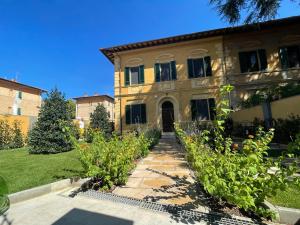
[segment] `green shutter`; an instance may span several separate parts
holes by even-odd
[[[18,98],[21,99],[22,99],[22,92],[20,90],[18,93]]]
[[[141,123],[146,123],[147,122],[146,113],[146,104],[142,104],[140,105],[141,109],[140,111],[141,113]]]
[[[187,60],[188,70],[188,76],[189,78],[193,78],[194,77],[193,64],[193,59],[189,59]]]
[[[206,72],[206,76],[212,76],[212,73],[211,60],[210,56],[205,56],[207,57],[204,57],[205,68]]]
[[[21,108],[18,108],[17,111],[17,115],[21,115]]]
[[[213,98],[209,98],[208,101],[209,105],[210,119],[210,120],[214,120],[216,114],[216,110],[215,99]]]
[[[160,64],[158,63],[156,63],[154,68],[155,70],[155,80],[156,82],[160,82]]]
[[[139,68],[139,84],[143,84],[144,82],[144,65],[140,65]]]
[[[196,100],[191,100],[191,112],[193,122],[195,120],[196,120],[197,115]]]
[[[176,63],[175,61],[171,61],[171,74],[172,80],[176,80],[177,78]]]
[[[259,49],[258,52],[258,54],[260,62],[260,70],[263,71],[267,69],[267,61],[266,50],[264,49]]]
[[[126,105],[125,109],[126,119],[126,124],[131,124],[131,106],[130,105]]]
[[[288,48],[284,47],[279,49],[279,53],[281,64],[282,69],[287,69],[289,67],[288,58],[287,49]]]
[[[244,52],[240,52],[239,55],[240,69],[241,73],[248,72],[247,54]]]
[[[130,80],[129,67],[125,67],[125,86],[131,85],[130,84]]]

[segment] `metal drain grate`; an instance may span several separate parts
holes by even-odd
[[[112,193],[108,193],[91,190],[85,192],[81,192],[77,195],[94,198],[101,200],[108,200],[114,202],[121,203],[142,208],[147,209],[154,211],[163,212],[171,214],[174,216],[187,221],[191,220],[196,221],[204,221],[212,225],[248,225],[261,224],[250,221],[230,217],[222,214],[216,213],[207,213],[199,212],[191,210],[186,210],[179,206],[169,205],[163,204],[137,199],[121,196],[116,195]]]

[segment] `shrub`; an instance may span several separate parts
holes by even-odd
[[[291,153],[295,154],[296,155],[300,155],[300,134],[299,132],[296,136],[296,137],[295,141],[292,142],[288,144],[288,152]]]
[[[91,112],[90,119],[90,128],[101,131],[106,137],[109,137],[111,134],[112,130],[112,126],[109,120],[108,113],[106,110],[106,109],[102,104],[98,104],[96,108],[92,114]]]
[[[50,92],[49,93],[42,106],[36,123],[29,136],[29,153],[56,153],[68,151],[73,149],[72,132],[71,133],[72,122],[68,111],[68,107],[67,102],[63,94],[55,88],[55,89]]]
[[[20,148],[24,146],[24,139],[21,129],[20,122],[16,121],[15,120],[13,124],[12,135],[12,141],[10,147],[13,148]]]
[[[92,129],[90,126],[84,129],[84,138],[87,143],[91,143],[93,142],[93,138],[96,132],[96,130]]]
[[[85,169],[88,176],[93,177],[97,181],[96,186],[105,190],[110,189],[114,185],[119,185],[124,184],[127,180],[129,173],[134,167],[134,160],[147,154],[150,145],[150,141],[142,134],[137,137],[134,133],[130,133],[122,137],[114,135],[108,140],[102,132],[97,132],[94,136],[94,140],[90,145],[86,145],[82,146],[77,145],[80,151],[81,157],[81,161]]]
[[[208,193],[218,198],[224,199],[233,204],[247,211],[253,211],[260,215],[267,217],[274,215],[263,207],[263,203],[266,198],[275,195],[279,191],[285,190],[291,184],[299,181],[298,178],[294,178],[295,167],[291,166],[287,168],[282,167],[283,156],[276,159],[268,159],[264,157],[269,149],[268,145],[273,138],[274,130],[272,129],[266,132],[259,128],[255,137],[251,135],[244,141],[241,150],[238,150],[237,146],[233,144],[232,140],[224,135],[225,128],[224,126],[230,112],[228,99],[224,99],[226,95],[233,88],[230,86],[221,87],[221,99],[217,105],[217,112],[216,119],[213,123],[214,127],[211,132],[206,130],[194,135],[187,135],[177,124],[175,127],[177,135],[187,151],[188,159],[196,173],[196,177]],[[210,140],[210,133],[213,132],[214,139]],[[207,144],[210,142],[214,143],[211,145]]]
[[[11,144],[12,136],[12,131],[7,120],[0,120],[0,149],[1,149],[9,148],[10,142]]]
[[[150,142],[150,148],[154,147],[159,141],[159,140],[161,137],[161,130],[160,130],[156,128],[149,128],[144,131],[145,138],[147,138]]]

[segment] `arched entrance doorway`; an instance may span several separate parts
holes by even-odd
[[[174,130],[174,108],[173,103],[169,101],[165,101],[162,105],[162,122],[163,132],[173,132]]]

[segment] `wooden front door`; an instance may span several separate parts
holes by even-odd
[[[174,130],[174,109],[173,104],[169,101],[167,101],[162,104],[162,116],[163,132],[173,132]]]

